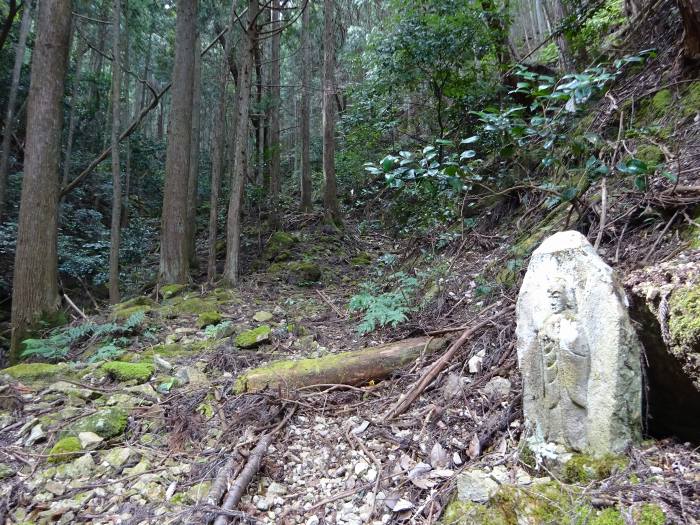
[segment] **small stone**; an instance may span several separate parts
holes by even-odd
[[[320,521],[319,517],[315,515],[306,519],[305,524],[306,525],[319,525]]]
[[[460,474],[457,478],[458,497],[460,501],[467,502],[486,503],[495,495],[499,488],[499,484],[486,472],[479,470],[472,470]]]
[[[42,441],[46,439],[46,435],[41,424],[39,424],[32,427],[30,434],[26,440],[25,443],[26,446],[31,446],[38,442],[38,441]]]
[[[95,445],[105,440],[94,432],[78,432],[78,438],[83,449],[86,449],[92,445]]]
[[[163,371],[167,373],[173,369],[173,365],[158,355],[154,355],[153,359],[153,363],[158,369]]]
[[[10,466],[4,463],[0,463],[0,481],[6,479],[7,479],[15,475],[16,473],[15,469],[14,469]]]
[[[124,469],[124,474],[128,476],[138,475],[143,474],[148,471],[151,467],[151,463],[147,458],[143,458],[133,467]]]
[[[260,344],[269,340],[271,331],[271,327],[268,325],[262,325],[252,330],[244,331],[235,338],[235,343],[238,348],[252,348]]]
[[[483,362],[485,356],[485,352],[486,351],[482,350],[468,360],[468,367],[469,373],[475,374],[480,372],[482,370]]]
[[[264,323],[269,321],[273,319],[274,315],[271,313],[267,311],[259,311],[253,316],[253,320],[260,323]]]
[[[255,503],[256,508],[261,511],[265,511],[269,510],[270,506],[270,502],[265,498],[263,497],[259,497]]]
[[[104,456],[103,460],[112,467],[117,468],[123,465],[128,461],[132,454],[132,450],[127,447],[119,447],[111,450]]]
[[[376,480],[378,473],[376,469],[375,468],[372,468],[368,469],[364,477],[366,481],[370,482],[374,482]]]
[[[64,494],[66,489],[66,485],[64,483],[60,483],[50,480],[43,486],[47,491],[56,496],[60,496]]]
[[[464,378],[457,374],[451,372],[446,379],[442,389],[442,394],[445,400],[449,401],[461,395],[463,391],[464,382]]]
[[[495,376],[483,387],[483,391],[486,396],[498,399],[505,399],[511,391],[511,382],[507,379],[499,376]]]
[[[359,476],[366,472],[369,468],[369,464],[364,461],[361,461],[354,465],[354,471],[355,475]]]
[[[284,495],[288,492],[286,487],[281,484],[276,482],[272,482],[268,487],[266,493],[268,497],[273,497]]]

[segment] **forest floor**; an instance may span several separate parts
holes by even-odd
[[[236,378],[250,369],[278,359],[312,358],[440,330],[440,335],[455,339],[463,327],[482,319],[483,300],[477,292],[479,268],[502,255],[491,240],[432,259],[432,266],[449,265],[451,278],[440,279],[434,307],[400,329],[386,329],[361,338],[356,329],[358,319],[345,308],[358,283],[378,278],[368,260],[403,247],[388,243],[386,238],[335,233],[305,226],[281,247],[268,238],[259,258],[247,262],[253,270],[235,291],[201,288],[154,290],[160,300],[142,299],[125,303],[91,321],[97,325],[122,322],[141,310],[147,316],[118,362],[145,365],[146,369],[113,369],[90,361],[99,340],[93,334],[70,355],[70,365],[28,364],[4,371],[13,376],[0,389],[0,523],[204,523],[213,518],[227,484],[239,474],[263,436],[278,426],[256,476],[230,517],[241,523],[317,524],[437,523],[452,497],[460,470],[483,472],[498,483],[538,490],[556,483],[563,500],[552,503],[572,515],[587,512],[591,524],[601,508],[623,502],[642,512],[654,512],[647,502],[659,503],[672,523],[694,523],[697,518],[700,456],[689,444],[649,441],[633,449],[625,460],[593,476],[570,469],[557,473],[537,468],[521,443],[520,381],[514,355],[512,293],[497,297],[491,308],[505,312],[472,337],[424,392],[400,416],[386,417],[393,405],[419,381],[435,358],[427,354],[386,380],[355,386],[328,384],[294,390],[280,387],[255,393],[237,393]],[[270,327],[269,338],[249,350],[236,347],[235,335],[263,325]],[[219,329],[199,328],[210,312],[218,312]],[[319,267],[318,283],[311,267],[298,268],[299,260]],[[478,520],[449,521],[449,515],[442,523],[470,523]],[[404,265],[414,255],[403,251]]]

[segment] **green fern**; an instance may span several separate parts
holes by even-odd
[[[357,329],[359,333],[364,334],[374,331],[379,327],[390,326],[394,327],[407,320],[407,315],[412,309],[410,305],[413,300],[413,295],[418,285],[418,280],[414,277],[410,277],[402,271],[389,276],[389,281],[396,282],[396,288],[389,292],[377,293],[377,287],[371,283],[367,283],[362,286],[363,291],[350,299],[349,310],[354,312],[359,311],[364,312],[363,318]]]

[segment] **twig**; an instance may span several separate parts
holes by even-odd
[[[462,334],[438,360],[434,362],[415,384],[411,388],[405,396],[401,397],[397,403],[389,410],[385,416],[386,419],[391,419],[403,413],[421,394],[447,365],[464,342],[477,331],[495,320],[506,313],[514,310],[514,306],[510,306],[471,327],[465,330]],[[483,313],[491,309],[498,303],[495,303],[481,311]]]
[[[607,181],[607,177],[603,175],[601,183],[601,216],[598,234],[595,241],[594,248],[597,252],[600,246],[606,225],[607,215],[608,200]],[[614,168],[623,131],[624,121],[624,111],[620,111],[620,115],[617,140],[611,163],[613,170]],[[616,102],[610,94],[610,97],[615,105],[616,106]]]
[[[381,479],[382,467],[381,462],[369,450],[359,437],[347,431],[346,428],[346,438],[352,447],[351,441],[354,439],[358,444],[365,454],[375,465],[377,472],[374,488],[372,503],[369,515],[370,520],[374,513],[376,505],[376,501]]]
[[[322,291],[317,289],[316,291],[319,296],[331,307],[338,316],[338,317],[342,319],[347,317],[330,301],[330,299]]]
[[[79,314],[83,319],[87,319],[87,317],[85,313],[81,310],[77,306],[69,297],[65,292],[64,292],[63,296],[69,306]]]
[[[676,211],[670,220],[669,220],[649,251],[642,261],[643,263],[647,263],[649,259],[654,252],[660,241],[666,233],[671,225],[675,220],[679,213],[679,211]]]

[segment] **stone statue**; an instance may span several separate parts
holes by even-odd
[[[518,358],[523,377],[523,408],[527,427],[535,441],[559,444],[570,450],[598,455],[621,452],[641,435],[641,379],[640,346],[628,315],[625,294],[614,278],[612,269],[601,260],[584,236],[577,232],[560,232],[545,240],[533,254],[518,298],[517,309],[517,338]]]
[[[587,412],[587,396],[590,367],[590,350],[576,318],[575,304],[563,280],[557,278],[547,289],[551,314],[545,320],[538,332],[531,352],[540,352],[543,402],[546,408],[545,419],[542,423],[546,438],[550,441],[560,442],[575,450],[581,450],[585,444],[585,423]]]

